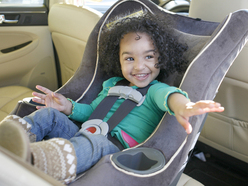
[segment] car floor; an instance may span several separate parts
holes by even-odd
[[[240,161],[229,156],[225,154],[215,150],[208,146],[204,145],[201,143],[197,143],[196,147],[191,158],[188,163],[184,171],[184,173],[188,175],[197,180],[206,186],[248,186],[248,164]],[[205,162],[198,157],[204,154]]]

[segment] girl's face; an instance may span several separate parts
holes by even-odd
[[[159,55],[155,50],[155,47],[152,40],[148,34],[144,33],[132,33],[134,32],[126,34],[121,40],[120,43],[120,54],[119,52],[121,68],[123,76],[130,82],[130,87],[135,85],[140,88],[145,87],[151,82],[156,79],[160,71],[160,68],[155,68],[155,64],[157,64]]]

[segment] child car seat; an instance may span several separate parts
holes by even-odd
[[[149,0],[120,0],[113,5],[103,16],[96,25],[89,38],[82,61],[80,66],[72,78],[62,87],[56,91],[67,97],[82,103],[90,103],[97,95],[100,92],[103,81],[109,78],[99,69],[97,48],[102,28],[106,21],[116,16],[127,12],[134,13],[141,9],[146,10],[156,15],[161,15],[172,19],[176,37],[178,37],[181,42],[185,42],[189,48],[185,55],[189,61],[188,69],[182,74],[175,73],[163,81],[167,84],[177,86],[188,93],[190,98],[193,102],[204,99],[209,100],[213,99],[224,77],[230,66],[244,45],[247,39],[248,21],[248,12],[245,10],[235,12],[226,17],[221,23],[208,22],[195,19],[174,14],[160,8]],[[193,132],[188,136],[174,116],[165,113],[157,127],[150,137],[144,142],[130,149],[124,150],[118,153],[105,156],[92,168],[75,181],[71,185],[125,185],[176,185],[181,174],[187,163],[189,153],[194,146],[198,138],[205,116],[205,115],[194,116],[189,119],[193,127]],[[24,116],[35,110],[35,108],[23,102],[20,101],[13,113],[23,117]]]

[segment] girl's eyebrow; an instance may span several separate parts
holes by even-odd
[[[129,52],[123,52],[122,55],[128,54],[129,55],[133,53]]]
[[[148,50],[142,53],[145,53],[143,54],[150,53],[151,52],[156,53],[156,50],[154,49],[150,49],[152,50]],[[129,55],[133,53],[131,52],[123,52],[122,55],[127,54]]]
[[[143,52],[145,53],[150,53],[151,52],[156,53],[156,50],[155,49],[152,49],[147,51]]]

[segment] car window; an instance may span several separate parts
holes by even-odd
[[[84,5],[85,6],[92,8],[104,14],[117,0],[85,0]]]
[[[31,5],[29,6],[38,5],[42,5],[44,4],[44,0],[0,0],[0,6],[9,5],[19,6],[26,5],[24,6]]]

